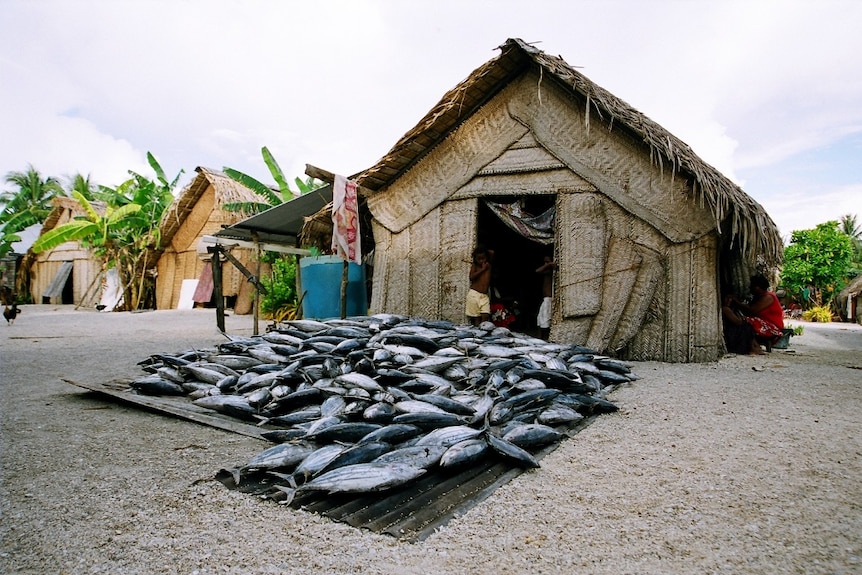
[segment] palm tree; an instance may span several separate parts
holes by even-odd
[[[862,227],[858,224],[856,215],[846,214],[840,219],[840,227],[841,231],[850,237],[853,245],[853,253],[851,257],[851,265],[850,276],[856,277],[862,268]]]
[[[32,225],[44,221],[52,208],[51,202],[54,197],[64,196],[65,192],[57,179],[52,177],[43,178],[31,164],[26,172],[13,171],[6,174],[5,182],[17,186],[17,191],[0,193],[0,202],[3,206],[0,216],[0,256],[11,251],[11,244],[20,240],[19,232]]]
[[[5,181],[18,187],[17,192],[3,192],[0,196],[0,202],[4,202],[3,215],[10,215],[21,212],[29,211],[35,216],[43,220],[52,209],[51,200],[57,196],[64,196],[65,192],[57,178],[49,177],[44,179],[31,164],[26,172],[13,171],[6,174]]]
[[[858,240],[862,239],[862,227],[857,222],[857,215],[845,214],[847,215],[842,216],[840,222],[842,232],[854,239]]]
[[[294,180],[298,189],[298,193],[294,192],[287,181],[282,170],[266,146],[260,149],[264,160],[278,186],[278,192],[249,175],[234,169],[226,167],[222,169],[226,175],[250,189],[266,201],[262,202],[241,202],[227,203],[222,208],[228,211],[241,212],[248,214],[255,214],[288,201],[300,195],[307,193],[324,185],[324,184],[310,177],[303,181],[298,177]]]
[[[70,180],[68,186],[69,195],[71,196],[72,192],[76,191],[89,200],[95,200],[98,188],[99,187],[90,181],[90,175],[85,176],[77,172]]]

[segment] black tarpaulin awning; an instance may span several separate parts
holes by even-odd
[[[256,232],[259,242],[296,246],[298,236],[302,229],[305,217],[310,216],[317,212],[332,200],[332,185],[326,185],[225,228],[213,234],[216,238],[252,241]]]

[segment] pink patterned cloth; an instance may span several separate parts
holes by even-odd
[[[361,264],[361,241],[359,227],[358,200],[357,195],[357,183],[335,174],[333,185],[333,198],[332,217],[333,225],[332,248],[334,255],[340,255],[343,259]]]

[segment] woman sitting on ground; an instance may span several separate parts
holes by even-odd
[[[723,298],[722,312],[724,336],[727,349],[728,352],[739,354],[762,354],[764,353],[759,344],[757,343],[753,327],[746,320],[745,316],[740,313],[734,306],[735,296],[728,295]]]
[[[734,298],[734,303],[737,309],[745,315],[745,321],[752,326],[755,336],[755,341],[759,347],[759,342],[765,343],[768,348],[783,335],[784,321],[783,323],[784,311],[776,294],[769,290],[769,282],[764,276],[756,275],[751,278],[750,291],[753,297],[750,303],[746,304]]]

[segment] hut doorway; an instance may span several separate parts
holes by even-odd
[[[477,243],[494,251],[494,261],[491,291],[492,313],[501,309],[503,315],[510,314],[514,319],[507,325],[511,329],[533,335],[537,335],[536,317],[542,298],[542,278],[534,271],[543,263],[544,255],[554,257],[554,243],[543,244],[511,228],[489,207],[488,203],[508,205],[519,204],[519,208],[526,214],[544,214],[555,207],[555,195],[540,195],[525,197],[490,197],[480,202],[477,218]]]
[[[73,287],[73,273],[74,261],[63,261],[51,282],[42,295],[41,304],[50,304],[53,298],[59,298],[60,301],[54,303],[66,304],[70,304],[74,303]]]

